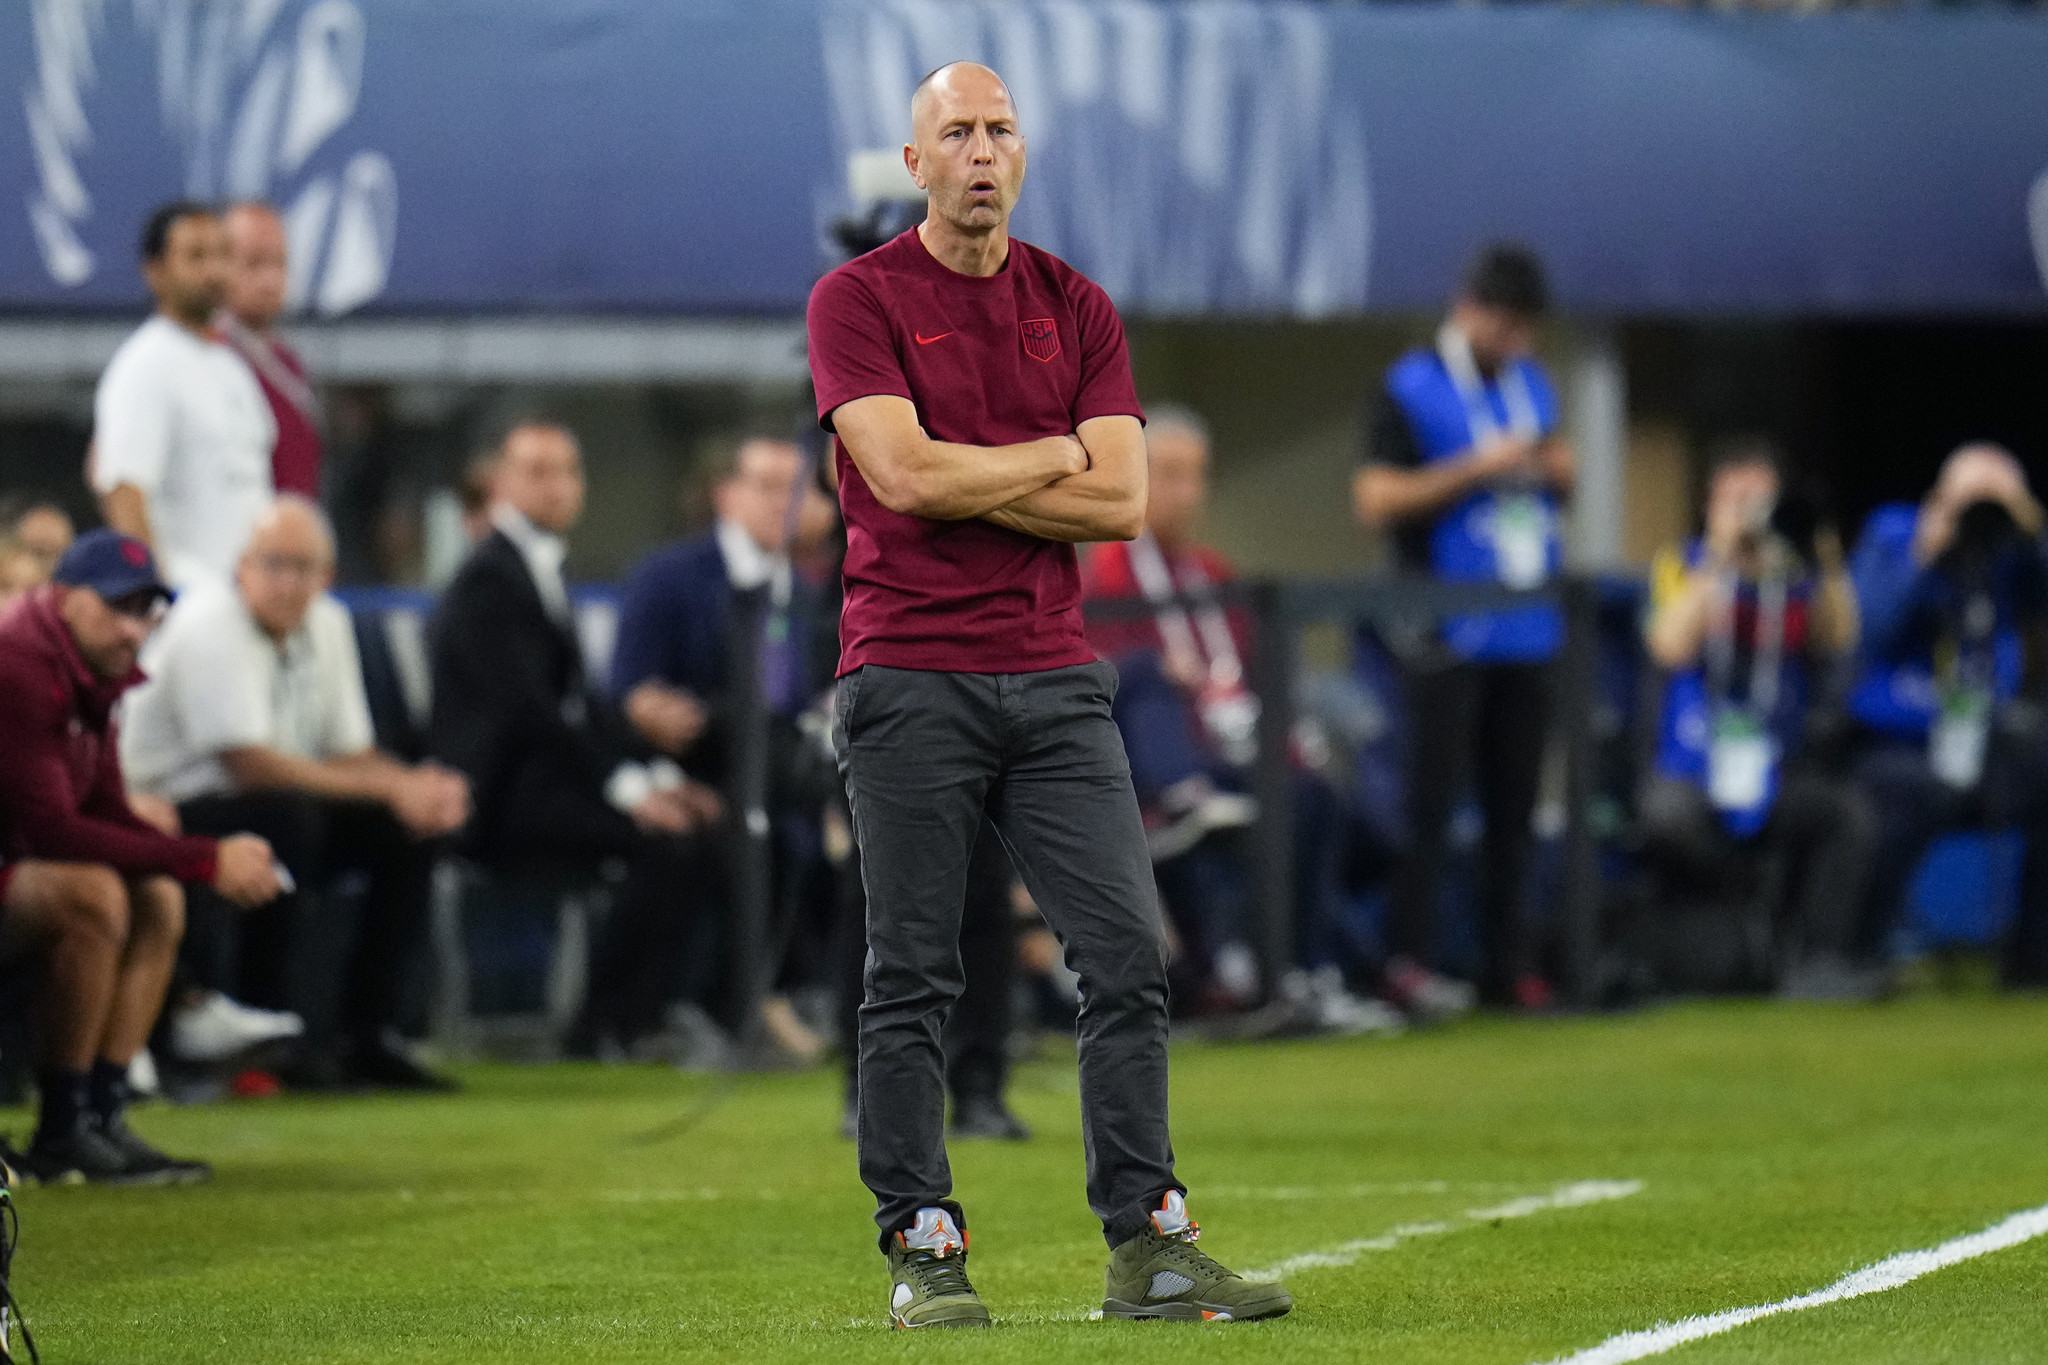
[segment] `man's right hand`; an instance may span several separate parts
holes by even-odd
[[[275,855],[266,840],[252,834],[238,834],[225,837],[218,842],[213,889],[234,904],[244,909],[253,909],[274,900],[283,890],[276,871]]]
[[[649,744],[669,755],[679,757],[701,736],[708,722],[708,711],[693,695],[654,680],[637,684],[628,694],[624,708],[628,718]]]
[[[1049,438],[1069,460],[1068,476],[1086,473],[1092,466],[1092,458],[1077,433],[1070,433],[1065,435]]]
[[[1475,448],[1471,457],[1474,470],[1481,480],[1492,480],[1524,472],[1529,466],[1536,449],[1536,442],[1527,437],[1515,435],[1498,436]]]

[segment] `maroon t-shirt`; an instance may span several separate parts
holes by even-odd
[[[914,229],[828,274],[813,290],[808,311],[809,355],[821,424],[832,431],[834,409],[863,396],[894,395],[913,401],[921,427],[935,440],[994,448],[1072,432],[1085,420],[1114,414],[1141,417],[1121,323],[1105,292],[1059,259],[1013,237],[1004,269],[987,279],[955,273],[933,258]],[[988,673],[1030,672],[1091,662],[1095,656],[1084,635],[1075,549],[978,520],[938,520],[891,512],[876,499],[843,446],[834,441],[847,539],[840,675],[866,664],[912,669]]]

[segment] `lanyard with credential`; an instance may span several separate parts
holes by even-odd
[[[1944,692],[1991,691],[1995,677],[1995,633],[1997,610],[1990,594],[1980,588],[1971,593],[1956,620],[1953,639],[1950,643],[1951,656],[1945,660],[1936,655]]]
[[[1760,826],[1772,803],[1778,755],[1769,724],[1777,704],[1788,591],[1783,574],[1771,573],[1759,584],[1756,636],[1752,649],[1752,674],[1745,706],[1734,705],[1732,696],[1739,584],[1732,571],[1717,578],[1706,646],[1709,739],[1707,785],[1710,801],[1734,833],[1747,835]]]
[[[1224,611],[1210,596],[1191,620],[1188,612],[1178,600],[1172,574],[1153,535],[1147,530],[1130,544],[1129,559],[1141,591],[1154,608],[1156,624],[1169,651],[1198,659],[1206,655],[1211,684],[1235,687],[1243,677],[1242,663]],[[1205,596],[1210,584],[1198,566],[1190,563],[1186,571],[1191,596]],[[1197,648],[1195,632],[1199,631],[1202,648]]]
[[[1748,709],[1761,721],[1767,721],[1776,708],[1783,653],[1783,636],[1789,590],[1784,575],[1773,573],[1758,583],[1757,636],[1753,650],[1750,687],[1747,696]],[[1739,582],[1735,573],[1727,572],[1717,577],[1714,609],[1710,616],[1707,649],[1709,700],[1717,710],[1728,704],[1734,668],[1735,634]]]
[[[1525,477],[1505,481],[1480,497],[1478,517],[1472,522],[1476,539],[1490,543],[1494,573],[1509,588],[1530,589],[1540,586],[1550,574],[1551,538],[1549,513],[1537,493],[1535,480]],[[1437,350],[1464,409],[1471,448],[1476,450],[1502,438],[1503,433],[1478,370],[1468,337],[1448,322],[1438,332]],[[1502,367],[1495,383],[1508,416],[1508,428],[1515,436],[1533,441],[1540,435],[1540,421],[1522,366],[1508,363]]]
[[[1461,330],[1447,322],[1438,330],[1437,351],[1465,409],[1471,446],[1477,448],[1505,434],[1495,417],[1475,361],[1470,341]],[[1502,366],[1496,383],[1509,418],[1508,433],[1533,440],[1540,435],[1540,419],[1521,367],[1512,363]]]
[[[1981,586],[1972,591],[1964,605],[1953,638],[1936,651],[1936,713],[1929,731],[1929,762],[1936,776],[1956,791],[1972,791],[1982,778],[1987,752],[1992,704],[1996,686],[1995,603]]]

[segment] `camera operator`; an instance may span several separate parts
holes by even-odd
[[[2038,539],[2044,516],[2015,457],[1997,445],[1971,444],[1952,452],[1922,506],[1880,508],[1871,516],[1857,550],[1858,581],[1867,593],[1869,616],[1863,671],[1850,697],[1851,712],[1862,728],[1854,770],[1879,812],[1881,835],[1861,937],[1863,950],[1880,953],[1902,917],[1905,891],[1914,866],[1937,835],[1963,826],[2018,827],[2027,835],[2020,915],[2009,943],[2004,973],[2011,984],[2048,985],[2048,744],[2043,744],[2042,705],[2048,698],[2048,560]]]
[[[1656,770],[1640,794],[1639,811],[1651,853],[1695,883],[1722,884],[1772,850],[1791,860],[1784,904],[1768,906],[1777,929],[1778,987],[1787,996],[1863,995],[1873,987],[1845,958],[1871,852],[1874,820],[1860,791],[1816,763],[1804,744],[1817,668],[1854,650],[1859,630],[1858,607],[1837,536],[1810,505],[1781,497],[1782,481],[1775,454],[1760,442],[1732,444],[1715,459],[1709,478],[1705,535],[1680,553],[1667,552],[1653,569],[1648,651],[1668,674]]]

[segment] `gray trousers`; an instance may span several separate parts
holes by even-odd
[[[857,1117],[860,1174],[875,1197],[882,1245],[925,1207],[946,1207],[959,1218],[944,1141],[943,1022],[964,987],[959,938],[969,859],[986,813],[1080,979],[1079,1066],[1088,1199],[1112,1247],[1139,1232],[1168,1190],[1177,1190],[1167,1119],[1168,1031],[1163,929],[1140,816],[1121,739],[1110,717],[1117,671],[1101,662],[1035,673],[975,674],[862,667],[839,682],[836,739],[862,859],[868,948],[859,1021]]]

